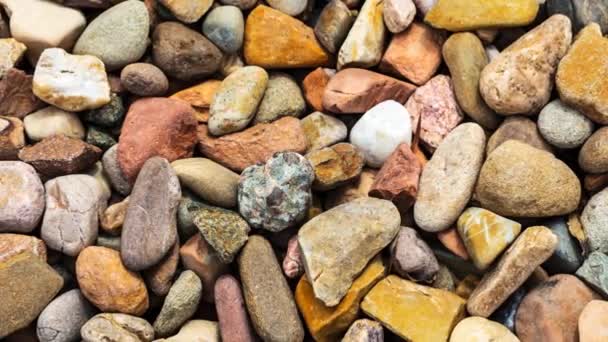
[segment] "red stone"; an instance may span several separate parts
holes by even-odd
[[[251,342],[255,341],[255,336],[252,330],[248,317],[239,281],[230,275],[223,275],[217,279],[214,289],[216,308],[222,341],[241,342]]]
[[[316,111],[323,112],[323,105],[322,101],[324,92],[326,87],[334,73],[334,71],[327,69],[319,67],[313,71],[308,74],[304,79],[302,83],[303,92],[306,100],[309,105]]]

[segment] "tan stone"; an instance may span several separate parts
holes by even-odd
[[[179,20],[185,23],[193,23],[199,20],[209,9],[213,5],[213,0],[158,0],[166,8]]]
[[[335,188],[356,178],[361,172],[364,165],[363,154],[353,145],[346,143],[340,143],[329,147],[308,153],[306,157],[313,167],[315,174],[315,179],[313,183],[312,188],[317,191],[326,191]]]
[[[111,205],[107,207],[107,208],[100,217],[100,227],[107,233],[114,235],[120,235],[121,229],[124,222],[127,209],[129,202],[129,197],[127,197],[120,202]]]
[[[337,67],[339,70],[346,67],[357,67],[366,68],[375,66],[380,62],[384,46],[384,43],[387,32],[383,19],[383,4],[382,0],[366,0],[361,8],[355,21],[339,51]]]
[[[487,156],[503,143],[509,140],[516,140],[541,150],[548,152],[553,153],[553,148],[545,140],[540,133],[536,123],[527,117],[521,116],[510,116],[505,119],[494,133],[489,137],[486,149],[486,154]]]
[[[237,189],[239,181],[239,175],[224,167],[206,158],[187,158],[174,161],[171,165],[179,179],[182,186],[189,189],[206,201],[212,204],[228,208],[236,206],[237,202]]]
[[[324,109],[322,100],[325,89],[331,78],[335,74],[335,70],[319,67],[308,74],[302,81],[302,88],[304,96],[309,106],[310,106],[316,111],[322,112]]]
[[[170,98],[182,100],[190,104],[195,111],[195,116],[198,122],[207,122],[210,114],[209,112],[211,103],[221,83],[219,80],[212,79],[178,92],[170,96]]]
[[[508,328],[501,324],[481,317],[468,317],[458,323],[452,332],[449,342],[480,342],[489,341],[512,342],[519,342],[519,340]]]
[[[324,114],[320,112],[315,112],[301,119],[301,125],[309,143],[308,152],[330,146],[346,139],[348,132],[346,125],[340,120],[332,116]]]
[[[608,302],[600,300],[593,300],[585,306],[578,319],[579,341],[582,342],[600,342],[608,340]]]
[[[13,38],[4,38],[0,40],[0,78],[3,78],[7,71],[13,67],[20,62],[27,48],[24,44],[20,42]]]
[[[26,252],[39,257],[43,262],[47,262],[47,249],[45,243],[41,240],[35,237],[26,235],[5,233],[7,234],[0,234],[0,263],[4,262],[16,255]]]
[[[327,193],[327,197],[325,203],[325,208],[328,210],[341,204],[360,198],[368,197],[368,194],[375,180],[378,170],[369,168],[364,168],[357,180],[352,183],[340,187]]]
[[[24,127],[23,123],[19,118],[0,116],[0,160],[17,160],[19,150],[25,146],[25,140]]]

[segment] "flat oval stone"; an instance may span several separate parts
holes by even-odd
[[[593,122],[580,112],[564,104],[561,100],[557,99],[546,105],[539,114],[537,123],[539,132],[548,143],[559,148],[566,149],[571,149],[579,147],[591,136],[594,130],[594,126]]]
[[[355,20],[355,16],[353,16],[349,9],[343,1],[339,0],[331,1],[324,7],[314,28],[315,35],[321,44],[331,53],[335,53],[339,50],[341,45],[344,41]]]
[[[486,149],[486,154],[489,155],[498,147],[505,142],[509,140],[516,140],[522,142],[538,149],[553,153],[553,149],[544,139],[540,133],[536,123],[528,118],[523,116],[510,116],[505,119],[490,137]]]
[[[44,188],[38,175],[33,167],[25,163],[18,161],[0,161],[0,232],[4,233],[8,232],[25,233],[29,233],[36,228],[42,217],[45,208],[44,193]]]
[[[375,66],[381,61],[387,29],[386,31],[383,20],[383,4],[381,0],[366,0],[359,12],[358,16],[348,34],[338,53],[337,69],[342,69],[348,67],[357,67],[366,68]]]
[[[608,189],[604,189],[591,197],[585,206],[581,215],[580,220],[583,226],[588,245],[592,251],[596,250],[604,253],[608,253],[608,233],[605,228],[608,221]]]
[[[603,173],[608,172],[608,128],[602,127],[593,133],[585,142],[579,153],[578,161],[580,166],[585,172],[592,173]]]
[[[35,141],[39,141],[44,139],[53,135],[62,134],[69,137],[83,140],[85,136],[85,130],[79,118],[75,113],[67,112],[55,107],[50,106],[41,110],[37,111],[26,116],[23,121],[25,131],[29,139]]]
[[[205,36],[226,53],[235,53],[243,46],[244,28],[244,21],[242,12],[237,7],[231,6],[218,6],[209,12],[203,23],[202,29]]]
[[[175,160],[171,165],[180,181],[181,185],[186,187],[192,191],[202,199],[212,204],[228,208],[235,207],[237,203],[237,191],[239,180],[239,175],[228,169],[206,158],[188,158]]]
[[[294,79],[288,74],[277,72],[273,72],[269,77],[266,90],[257,110],[254,123],[273,121],[281,117],[288,116],[300,117],[306,109],[306,104],[300,88]]]
[[[36,326],[37,337],[42,342],[68,342],[80,339],[80,329],[95,313],[95,309],[85,298],[79,289],[74,289],[64,293],[56,298],[45,307],[38,318]]]
[[[125,314],[117,313],[101,313],[90,319],[81,329],[81,337],[86,342],[102,342],[110,340],[113,341],[136,342],[151,342],[154,338],[154,331],[151,325],[144,319]]]
[[[481,341],[488,341],[515,342],[519,342],[519,339],[507,328],[503,325],[481,317],[468,317],[458,323],[455,327],[450,336],[450,342],[470,342],[473,337]]]
[[[156,318],[153,325],[156,337],[162,337],[167,336],[175,332],[189,319],[194,315],[198,308],[203,289],[200,278],[193,271],[187,270],[182,272],[174,283],[166,297],[160,312]]]
[[[240,284],[238,280],[230,275],[224,275],[217,279],[214,289],[214,293],[220,333],[223,341],[246,342],[254,342],[255,336],[249,320]]]
[[[141,96],[161,96],[168,91],[168,79],[160,69],[152,64],[146,63],[134,63],[128,65],[122,69],[120,76],[121,84],[131,93]]]
[[[414,217],[417,225],[425,231],[438,232],[447,229],[455,222],[470,199],[482,164],[485,145],[485,134],[479,125],[472,123],[466,123],[457,127],[446,136],[422,171],[419,184],[418,195],[414,208]],[[449,168],[444,167],[449,164]]]

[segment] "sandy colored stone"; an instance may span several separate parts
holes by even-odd
[[[23,118],[28,114],[44,106],[44,102],[34,95],[32,90],[33,76],[27,74],[19,69],[11,68],[5,74],[0,83],[0,113],[5,116]]]
[[[204,320],[191,320],[184,324],[176,335],[163,339],[155,340],[158,342],[220,342],[220,331],[217,322]]]
[[[204,289],[213,289],[218,278],[223,274],[228,273],[229,269],[227,265],[222,262],[211,247],[206,241],[201,234],[197,233],[188,240],[180,249],[180,255],[181,261],[185,269],[193,270],[201,279],[203,284],[203,298],[206,302],[213,303],[213,291]]]
[[[81,330],[81,336],[84,342],[124,341],[125,342],[151,342],[154,338],[154,331],[152,326],[144,319],[130,315],[119,313],[102,313],[95,316],[85,323]]]
[[[126,212],[129,202],[129,196],[123,200],[117,203],[115,203],[107,207],[107,208],[100,217],[100,227],[107,233],[114,235],[119,235],[125,218]]]
[[[608,302],[600,300],[593,300],[586,304],[578,319],[579,342],[601,342],[608,339]]]
[[[324,7],[314,28],[315,35],[319,41],[328,52],[335,54],[340,48],[347,36],[356,18],[351,12],[344,2],[338,0],[331,1]]]
[[[20,42],[13,38],[2,38],[0,41],[0,78],[3,78],[8,70],[14,67],[20,62],[27,48],[24,44]]]
[[[579,153],[578,160],[579,166],[586,172],[596,174],[608,172],[608,128],[602,127],[596,131],[586,140]]]
[[[0,161],[0,232],[30,233],[37,227],[42,217],[45,207],[45,194],[43,185],[34,168],[28,164],[18,161]]]
[[[293,116],[299,118],[303,115],[306,110],[306,104],[300,87],[291,75],[281,72],[271,72],[264,95],[259,105],[254,119],[254,123],[271,122],[276,120],[281,117],[288,116]]]
[[[214,97],[222,81],[211,79],[191,87],[180,91],[170,96],[170,98],[184,101],[190,104],[193,108],[195,112],[195,116],[198,122],[207,122],[210,115],[209,110]]]
[[[325,209],[329,209],[356,199],[368,197],[368,194],[374,182],[378,170],[370,168],[364,168],[357,180],[349,184],[344,185],[328,192],[324,205]]]
[[[57,134],[62,134],[68,137],[83,140],[85,137],[85,129],[78,116],[74,113],[65,111],[56,107],[50,106],[25,116],[23,122],[24,128],[29,139],[33,141],[39,141]]]
[[[18,151],[25,146],[25,138],[23,122],[18,118],[4,116],[0,116],[0,160],[14,160],[18,159]]]
[[[209,10],[213,3],[213,0],[161,0],[158,2],[164,6],[180,21],[186,23],[195,23]]]
[[[512,342],[518,342],[520,341],[508,328],[501,324],[481,317],[468,317],[458,323],[452,332],[449,341],[452,342],[476,342],[489,341]]]
[[[496,131],[489,137],[486,149],[486,154],[489,156],[495,149],[508,140],[516,140],[538,149],[553,153],[553,148],[545,140],[540,133],[536,123],[527,117],[521,116],[509,116],[502,122]]]
[[[332,116],[324,114],[320,112],[315,112],[303,118],[300,122],[309,143],[308,152],[321,149],[338,143],[347,137],[348,130],[344,122]]]
[[[188,158],[174,161],[171,165],[175,171],[180,181],[181,185],[187,187],[202,199],[212,204],[228,208],[237,206],[237,190],[239,179],[239,175],[228,169],[206,158]]]
[[[35,237],[26,235],[5,233],[6,234],[0,234],[0,263],[4,262],[19,254],[26,252],[38,257],[45,263],[47,260],[47,249],[43,241]]]
[[[330,190],[350,181],[357,177],[361,172],[364,165],[364,161],[362,153],[353,145],[346,143],[340,143],[329,147],[308,153],[306,157],[310,162],[314,169],[315,177],[312,188],[317,191],[325,191]]]
[[[387,31],[383,19],[383,5],[382,0],[365,0],[353,25],[339,51],[337,66],[338,70],[348,67],[355,67],[366,68],[375,66],[380,62],[382,55]]]
[[[467,251],[463,241],[458,232],[457,228],[450,228],[443,231],[437,233],[437,238],[441,243],[444,247],[457,256],[465,260],[469,260],[470,257]]]

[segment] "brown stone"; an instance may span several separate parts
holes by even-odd
[[[192,270],[200,277],[203,284],[203,289],[209,289],[203,291],[203,299],[208,302],[213,302],[214,296],[212,290],[218,277],[229,271],[228,265],[222,263],[216,254],[202,236],[201,234],[196,234],[191,238],[181,247],[179,252],[182,263],[186,269]]]
[[[26,235],[6,233],[8,234],[0,234],[0,263],[4,262],[16,255],[26,252],[39,257],[43,262],[47,262],[47,250],[44,242],[36,237]]]
[[[122,226],[124,222],[125,217],[128,205],[129,205],[129,196],[120,202],[115,203],[107,207],[106,209],[100,217],[100,226],[103,231],[112,235],[120,235]]]
[[[99,160],[102,154],[102,150],[95,146],[86,143],[81,140],[67,137],[63,135],[57,135],[46,138],[34,145],[23,148],[19,153],[19,159],[31,165],[40,173],[46,176],[51,177],[77,173],[86,170]]]
[[[417,87],[413,85],[388,76],[363,69],[355,68],[348,68],[339,72],[330,80],[325,89],[323,96],[323,107],[329,111],[340,114],[363,113],[380,103],[390,99],[405,105],[407,100]]]
[[[486,154],[488,155],[504,142],[508,140],[518,140],[531,146],[548,152],[553,153],[553,148],[544,139],[539,132],[536,123],[528,118],[521,116],[510,116],[505,119],[489,139],[486,148]]]
[[[211,103],[222,81],[211,79],[205,81],[202,83],[180,91],[170,96],[170,98],[184,101],[190,104],[193,108],[195,112],[195,116],[198,122],[208,122],[210,114],[209,112]]]
[[[220,333],[223,341],[238,342],[255,342],[255,335],[249,321],[241,288],[239,281],[231,275],[223,275],[217,279],[214,289],[214,293]]]
[[[430,80],[440,66],[442,59],[441,49],[444,39],[441,32],[425,24],[414,22],[406,31],[394,35],[380,63],[380,70],[387,72],[396,76],[403,77],[420,86]]]
[[[164,258],[157,264],[151,268],[144,271],[143,276],[149,290],[156,295],[161,297],[167,295],[173,282],[173,278],[176,272],[179,261],[179,242],[176,242],[174,246]]]
[[[593,174],[585,175],[584,180],[584,187],[586,191],[592,192],[596,192],[605,188],[608,184],[608,173],[604,173],[602,174]]]
[[[313,108],[316,111],[323,112],[323,96],[325,89],[331,78],[335,75],[335,70],[319,67],[308,74],[302,81],[302,88],[304,96],[309,106]]]
[[[328,210],[334,207],[359,198],[368,197],[368,194],[373,184],[378,171],[375,169],[365,168],[355,182],[342,186],[329,192],[328,193],[325,203],[325,208]]]
[[[208,132],[207,126],[201,124],[198,128],[199,150],[205,156],[235,171],[240,172],[250,165],[266,162],[274,153],[288,151],[302,153],[306,152],[308,142],[298,119],[293,117],[284,117],[269,124],[260,123],[241,132],[225,135],[218,138],[211,136]]]
[[[464,299],[468,299],[480,282],[480,278],[475,275],[469,274],[459,282],[457,287],[454,292],[459,296]]]
[[[592,300],[585,306],[578,319],[578,326],[580,342],[602,342],[608,340],[608,302],[600,300]]]
[[[175,160],[192,156],[194,146],[196,142],[196,122],[192,108],[183,101],[165,98],[146,98],[134,102],[130,107],[123,125],[118,146],[118,159],[120,167],[128,179],[133,182],[146,160],[155,156],[160,156],[171,162]]]
[[[34,111],[43,107],[44,103],[35,96],[32,90],[33,76],[29,75],[22,71],[14,68],[10,68],[0,82],[0,114],[10,116],[21,118]]]
[[[18,151],[25,146],[24,124],[19,118],[11,117],[4,117],[0,116],[0,160],[14,160],[18,159]]]
[[[445,230],[437,233],[437,237],[444,247],[445,247],[449,250],[454,254],[465,260],[469,260],[469,256],[465,246],[456,228],[454,227]]]
[[[347,143],[339,143],[332,146],[308,153],[306,157],[314,169],[315,177],[312,188],[317,191],[326,191],[335,188],[356,178],[361,172],[364,165],[364,160],[363,155],[354,145]]]

